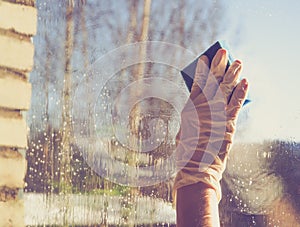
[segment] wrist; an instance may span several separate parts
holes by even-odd
[[[198,183],[189,185],[178,189],[177,192],[177,200],[176,204],[177,216],[177,225],[179,226],[219,226],[218,201],[216,191],[204,183],[200,182]]]

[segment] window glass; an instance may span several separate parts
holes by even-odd
[[[32,103],[27,119],[30,130],[27,154],[28,165],[24,197],[25,203],[25,221],[28,226],[54,225],[65,226],[174,226],[176,217],[172,204],[172,185],[176,173],[174,152],[175,146],[175,137],[180,125],[180,113],[189,93],[179,72],[217,40],[225,40],[234,58],[242,59],[243,64],[243,77],[248,78],[250,86],[249,98],[251,102],[242,108],[234,143],[222,181],[222,199],[220,203],[221,226],[298,226],[300,210],[300,105],[297,100],[300,94],[298,89],[300,70],[298,60],[300,31],[297,25],[300,1],[235,1],[183,0],[169,1],[147,0],[143,1],[127,0],[114,1],[80,0],[59,1],[37,0],[38,18],[37,33],[33,40],[35,47],[35,65],[30,77],[32,85]]]

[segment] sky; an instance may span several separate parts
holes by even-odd
[[[248,108],[249,110],[249,122],[247,122],[246,132],[243,139],[253,141],[268,139],[286,139],[300,142],[300,102],[298,101],[300,96],[300,64],[299,60],[300,52],[300,29],[298,24],[300,20],[300,1],[292,0],[287,1],[275,0],[267,0],[263,1],[255,0],[250,1],[242,0],[229,0],[227,5],[229,13],[228,26],[228,30],[219,38],[224,39],[228,42],[235,57],[241,59],[244,64],[242,76],[248,78],[250,86],[250,96],[253,101]],[[236,24],[241,25],[239,44],[234,43],[234,38],[235,34],[229,29]]]
[[[298,54],[300,57],[300,26],[297,26],[300,20],[300,1],[296,0],[225,0],[227,4],[225,7],[227,17],[221,19],[225,21],[227,27],[218,38],[227,42],[234,57],[242,60],[244,67],[242,76],[247,77],[249,81],[250,96],[252,103],[246,108],[249,113],[249,120],[243,123],[243,132],[239,139],[247,141],[259,141],[267,139],[286,139],[300,142],[300,103],[297,98],[300,97],[300,90],[298,86],[300,83],[300,64]],[[49,20],[53,22],[52,25],[57,28],[54,11],[60,7],[56,5],[53,5],[46,15],[44,11],[42,15],[45,17],[45,27],[48,29],[51,23],[47,24]],[[114,7],[119,8],[120,1],[113,1]],[[109,32],[105,36],[101,35],[101,38],[111,39]],[[192,4],[199,4],[197,0],[191,0]],[[60,49],[64,49],[59,47],[56,41],[55,48]],[[120,12],[120,20],[116,21],[124,21]],[[41,37],[37,40],[43,41],[45,37]],[[107,51],[116,48],[111,46]],[[172,40],[165,40],[171,43],[176,39]],[[42,62],[42,56],[37,59]],[[40,7],[44,6],[41,1]],[[57,32],[52,34],[57,36]]]

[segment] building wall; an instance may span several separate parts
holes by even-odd
[[[5,226],[24,226],[24,205],[22,199],[19,195],[19,191],[24,187],[24,179],[26,171],[26,162],[24,152],[27,146],[27,128],[25,118],[25,112],[30,108],[31,86],[28,80],[29,73],[33,66],[34,48],[31,38],[36,33],[37,19],[37,13],[34,0],[0,0],[0,227]]]

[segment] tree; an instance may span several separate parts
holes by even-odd
[[[72,134],[71,133],[72,121],[71,117],[72,99],[72,76],[71,78],[72,71],[71,60],[73,48],[73,1],[69,2],[66,6],[66,23],[65,50],[65,60],[64,69],[65,73],[64,78],[64,85],[62,97],[63,102],[62,121],[62,148],[61,152],[60,173],[60,183],[61,187],[60,190],[65,193],[69,193],[71,189],[71,168],[70,164],[71,160],[71,138]]]
[[[110,182],[103,185],[103,179],[95,174],[87,165],[80,154],[80,149],[73,137],[72,124],[82,121],[90,127],[86,134],[93,136],[94,130],[93,107],[97,99],[98,91],[82,88],[82,99],[75,101],[90,107],[88,117],[83,119],[75,119],[81,115],[74,110],[73,101],[74,90],[77,89],[82,77],[74,77],[75,73],[80,70],[85,71],[100,57],[108,51],[123,45],[143,41],[158,40],[177,44],[193,51],[198,54],[217,37],[219,33],[225,25],[219,18],[225,15],[221,11],[223,1],[212,2],[207,0],[195,1],[190,0],[186,1],[180,0],[165,5],[160,1],[147,0],[143,1],[71,1],[64,2],[57,1],[58,4],[46,4],[48,8],[43,9],[45,1],[41,1],[39,7],[43,10],[40,14],[42,18],[39,25],[42,29],[37,39],[41,42],[35,47],[40,60],[37,66],[40,72],[33,74],[33,84],[41,96],[34,98],[33,102],[36,119],[40,119],[40,114],[41,103],[45,103],[43,107],[46,118],[45,134],[38,132],[37,120],[32,125],[32,144],[42,144],[47,153],[43,156],[39,154],[41,150],[40,146],[35,146],[28,165],[31,170],[33,182],[36,175],[36,169],[47,173],[45,179],[52,188],[52,192],[70,193],[75,191],[88,192],[94,189],[119,189],[116,185]],[[167,125],[166,133],[171,137],[169,121],[174,111],[169,103],[155,98],[149,98],[140,105],[136,105],[132,110],[128,125],[137,140],[131,143],[137,143],[147,137],[148,129],[147,124],[156,117],[162,119]],[[122,70],[123,77],[115,80],[117,86],[109,92],[114,95],[131,82],[153,75],[164,75],[168,80],[174,72],[170,67],[149,63],[141,63]],[[169,139],[156,149],[146,154],[141,154],[138,149],[134,152],[128,152],[127,162],[132,166],[149,165],[162,162],[173,151],[174,147]],[[132,197],[135,201],[141,191],[145,194],[170,200],[171,183],[166,183],[135,191]],[[167,52],[169,50],[156,50],[149,44],[146,48],[140,49],[139,56],[142,60],[151,51]],[[87,84],[92,84],[103,78],[100,77],[86,76],[83,82]],[[143,156],[148,160],[143,163],[138,159]],[[122,57],[126,60],[133,57],[129,54]],[[48,32],[44,43],[43,32]],[[56,26],[49,27],[49,23],[56,23]],[[180,75],[173,81],[180,81]],[[128,100],[135,93],[128,94]],[[125,201],[130,195],[123,195]],[[183,57],[178,54],[173,59]],[[160,109],[156,114],[153,109]],[[40,192],[46,192],[44,187]],[[40,157],[35,159],[35,155]],[[35,162],[39,162],[36,167]]]

